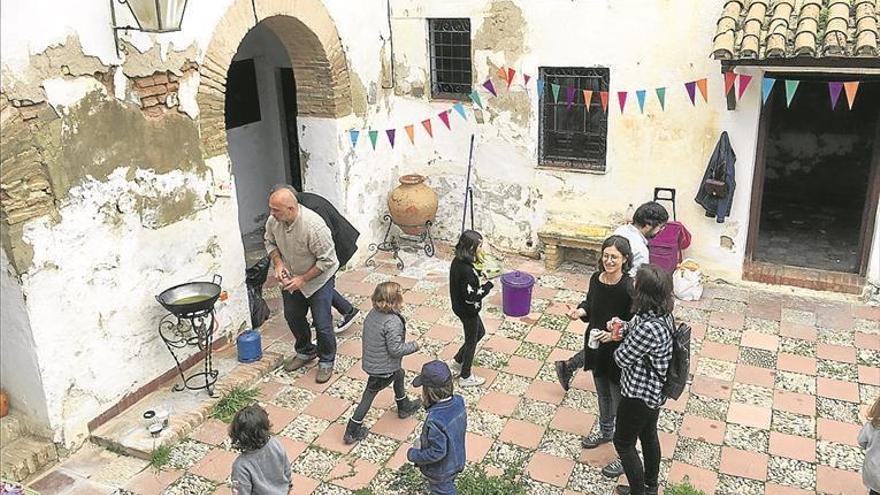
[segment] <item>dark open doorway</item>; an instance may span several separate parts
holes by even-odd
[[[754,188],[747,260],[767,264],[861,275],[865,273],[877,204],[880,118],[880,78],[840,75],[767,74],[777,80],[777,85],[763,109]],[[846,93],[841,92],[836,108],[832,110],[828,81],[861,81],[852,110],[848,108]],[[791,104],[787,105],[783,80],[800,80],[799,85]]]
[[[288,157],[289,171],[288,183],[295,187],[299,191],[303,191],[302,172],[300,165],[300,156],[297,123],[296,86],[293,69],[284,67],[279,69],[279,82],[282,99],[282,116],[284,127],[283,132]]]

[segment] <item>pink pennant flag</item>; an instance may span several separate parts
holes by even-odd
[[[607,91],[600,91],[599,96],[600,94],[600,100],[602,105],[603,111],[607,113],[608,103],[609,99],[609,95]]]
[[[724,73],[724,92],[727,96],[733,88],[735,83],[737,74],[732,71],[728,71]]]
[[[625,91],[618,91],[617,94],[621,113],[625,112],[624,111],[628,93]]]
[[[859,85],[859,81],[852,81],[843,83],[845,93],[846,93],[849,109],[852,110],[853,105]]]
[[[591,102],[592,98],[593,91],[591,90],[583,90],[583,95],[586,108],[587,111],[590,111]]]
[[[524,73],[522,74],[524,82],[523,83],[524,86],[528,84],[528,83],[531,78],[532,77]]]
[[[743,74],[739,74],[739,78],[738,99],[741,99],[743,95],[748,87],[752,79],[752,76]]]
[[[421,122],[426,131],[430,137],[433,137],[432,128],[432,124],[430,119],[426,119]]]
[[[507,78],[506,76],[507,82],[508,88],[509,88],[515,75],[515,70],[511,68],[508,68],[507,71]]]
[[[392,149],[394,148],[396,130],[394,129],[388,129],[385,131]]]
[[[494,96],[497,96],[497,94],[491,79],[487,79],[483,84],[482,86]]]
[[[696,82],[690,82],[684,83],[690,100],[693,106],[695,102]]]
[[[450,124],[449,121],[449,112],[448,110],[439,113],[438,116],[447,128],[447,129],[451,130]]]

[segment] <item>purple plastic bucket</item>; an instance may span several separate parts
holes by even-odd
[[[519,271],[515,271],[506,274],[501,277],[502,291],[502,305],[504,314],[508,316],[518,317],[526,315],[530,313],[532,291],[535,281],[535,277],[527,273]]]

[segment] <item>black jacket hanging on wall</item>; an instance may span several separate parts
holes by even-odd
[[[695,201],[705,209],[707,217],[716,217],[717,223],[723,223],[726,217],[730,215],[735,187],[735,166],[736,156],[729,142],[728,133],[723,131],[710,159],[697,193]]]
[[[328,200],[317,194],[305,192],[298,192],[296,196],[299,203],[318,214],[325,222],[330,230],[340,267],[344,266],[351,258],[357,250],[357,241],[359,233],[354,226],[348,222]]]

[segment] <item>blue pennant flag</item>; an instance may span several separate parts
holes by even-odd
[[[539,96],[543,95],[545,83],[543,79],[538,79],[536,85],[538,93]]]
[[[771,92],[776,81],[776,79],[772,78],[764,77],[762,84],[763,104],[766,104],[768,98]]]
[[[352,147],[356,147],[360,132],[359,130],[350,130],[350,138],[352,143]]]
[[[453,109],[464,119],[467,119],[466,115],[465,110],[462,103],[457,103],[453,105]]]
[[[636,93],[641,113],[645,112],[644,111],[644,106],[645,102],[646,92],[645,90],[637,90]]]

